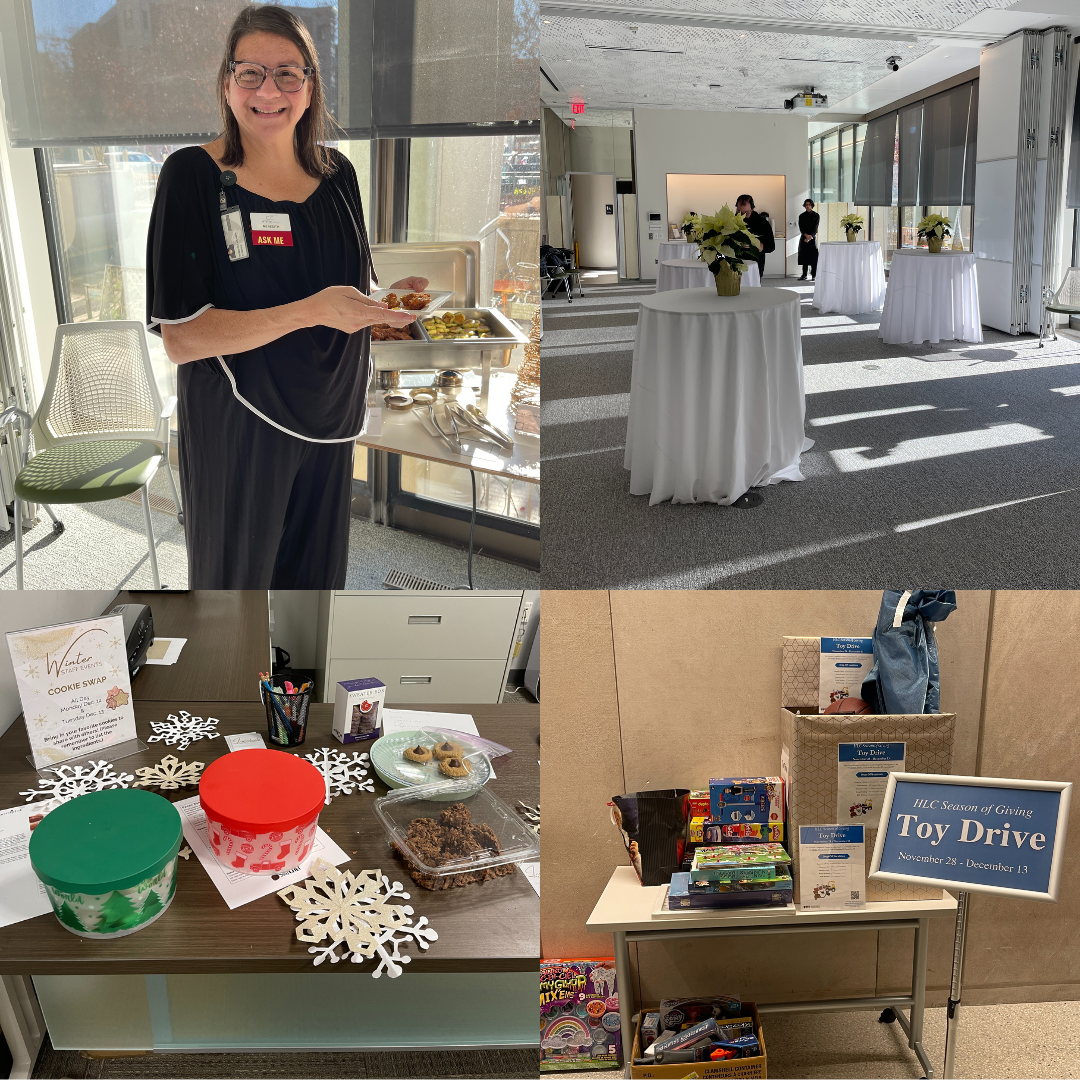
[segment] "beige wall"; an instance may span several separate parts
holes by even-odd
[[[606,806],[611,795],[647,788],[706,786],[710,776],[779,772],[780,659],[783,635],[869,635],[880,603],[880,592],[739,592],[619,591],[546,594],[542,644],[546,677],[543,721],[545,826],[542,942],[545,957],[611,955],[611,936],[587,934],[583,926],[614,867],[628,862]],[[953,773],[976,773],[991,775],[1070,780],[1080,773],[1070,702],[1078,697],[1068,650],[1080,631],[1080,594],[960,592],[957,611],[937,629],[942,668],[942,709],[958,714]],[[638,1000],[688,993],[733,991],[761,1001],[896,993],[910,982],[911,931],[865,932],[790,938],[645,943],[639,949]],[[1075,947],[1066,961],[1061,947],[1076,936],[1078,873],[1067,869],[1058,906],[977,897],[969,930],[964,999],[976,1003],[1080,997],[1080,962]],[[934,919],[930,942],[929,1001],[944,1003],[950,962],[952,921]],[[1031,700],[1036,693],[1050,721],[1033,731]]]

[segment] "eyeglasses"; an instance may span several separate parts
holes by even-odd
[[[312,67],[299,67],[286,65],[271,69],[254,62],[229,61],[228,67],[238,86],[244,89],[256,89],[261,87],[268,75],[272,77],[278,89],[286,93],[298,92],[304,85],[308,77],[312,76],[316,70]]]

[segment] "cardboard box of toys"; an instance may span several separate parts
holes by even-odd
[[[719,1078],[730,1078],[734,1080],[756,1080],[767,1077],[767,1059],[764,1039],[755,1005],[749,1002],[743,1002],[739,1019],[750,1019],[760,1047],[760,1055],[716,1061],[707,1061],[659,1065],[647,1065],[631,1064],[630,1073],[632,1080],[678,1080],[690,1076],[708,1080]],[[642,1007],[635,1035],[632,1060],[637,1061],[643,1057],[641,1025],[648,1013],[659,1011],[659,1005]]]
[[[375,739],[381,735],[382,717],[386,688],[384,683],[374,677],[339,681],[336,686],[332,733],[342,744]]]
[[[541,1072],[616,1068],[621,1061],[622,1050],[618,992],[613,958],[587,958],[583,959],[554,959],[541,961],[540,1001],[541,1015]]]

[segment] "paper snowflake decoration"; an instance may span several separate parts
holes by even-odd
[[[27,796],[26,802],[30,802],[39,797],[65,802],[84,794],[105,789],[126,788],[134,778],[131,774],[115,772],[111,763],[103,760],[80,765],[62,765],[51,767],[50,771],[57,776],[39,778],[39,788],[22,791],[18,794]]]
[[[326,795],[324,805],[329,805],[335,796],[352,794],[356,790],[374,792],[374,781],[368,777],[370,761],[369,754],[354,751],[351,757],[342,751],[322,746],[313,753],[302,756],[315,765],[323,775],[326,785]]]
[[[195,717],[184,710],[180,710],[179,715],[170,714],[165,722],[152,722],[150,726],[157,734],[148,737],[148,742],[164,741],[169,746],[176,746],[182,752],[193,742],[203,738],[212,739],[219,737],[219,733],[216,729],[218,719]]]
[[[391,979],[398,977],[411,958],[400,954],[400,946],[413,941],[426,951],[429,942],[439,938],[424,916],[413,922],[413,908],[389,901],[411,898],[400,883],[392,883],[378,869],[362,871],[355,876],[320,859],[313,865],[310,879],[277,892],[294,911],[300,924],[296,931],[297,940],[311,944],[307,952],[315,954],[314,966],[329,959],[332,964],[346,959],[359,964],[367,957],[380,958],[372,977],[379,978],[385,970]]]
[[[172,755],[167,755],[155,766],[136,769],[136,773],[141,779],[134,782],[133,787],[157,787],[162,790],[171,790],[196,784],[205,766],[202,762],[182,762]]]

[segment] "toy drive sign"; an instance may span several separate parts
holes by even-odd
[[[1053,902],[1057,900],[1071,793],[1071,783],[898,773],[891,773],[888,779],[869,876],[880,880],[913,882],[956,890],[975,891]]]

